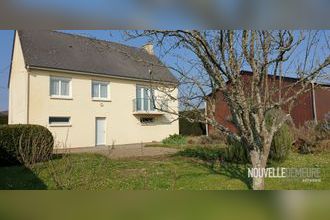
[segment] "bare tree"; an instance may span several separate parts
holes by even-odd
[[[208,102],[208,113],[202,113],[186,118],[190,121],[207,123],[217,130],[241,143],[248,151],[253,168],[266,168],[272,140],[275,133],[291,116],[287,113],[279,113],[282,108],[288,110],[299,96],[311,88],[310,84],[323,77],[329,77],[330,51],[328,40],[329,36],[327,32],[311,31],[252,31],[210,30],[206,31],[186,30],[149,30],[145,31],[128,31],[129,38],[146,37],[160,47],[163,55],[171,55],[172,59],[176,59],[175,65],[167,66],[178,74],[180,81],[180,92],[179,101],[182,109],[199,109],[204,102]],[[215,119],[215,102],[220,91],[231,112],[232,121],[238,132],[233,132]],[[253,178],[253,189],[264,189],[264,178]],[[282,83],[282,76],[293,76],[297,78],[295,82],[289,85]],[[246,78],[241,74],[242,68],[251,70],[250,77]],[[272,119],[270,125],[266,124],[266,117],[270,112]],[[174,114],[179,113],[168,108],[162,110]],[[163,91],[172,99],[177,99],[177,97],[172,97],[170,92]]]

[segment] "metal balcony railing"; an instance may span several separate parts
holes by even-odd
[[[168,101],[163,99],[159,99],[153,98],[155,99],[149,98],[135,98],[137,99],[133,99],[133,112],[138,113],[162,113],[162,110],[166,111],[168,108]]]

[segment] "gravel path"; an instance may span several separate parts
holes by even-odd
[[[146,147],[145,148],[143,144],[131,144],[127,145],[116,145],[113,150],[111,147],[105,146],[90,147],[84,148],[59,149],[55,150],[55,153],[98,153],[108,157],[112,159],[117,159],[126,158],[139,157],[158,156],[162,155],[173,154],[177,152],[179,150],[171,148],[155,147]]]

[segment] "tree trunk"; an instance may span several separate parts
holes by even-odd
[[[263,178],[254,177],[253,180],[252,189],[255,190],[264,190],[264,178],[262,177]]]
[[[254,150],[250,152],[251,160],[253,169],[254,168],[260,169],[260,171],[261,173],[261,169],[265,168],[266,166],[264,162],[263,164],[262,156],[261,152],[259,152]],[[255,190],[264,190],[264,177],[253,177],[252,180],[252,189]]]

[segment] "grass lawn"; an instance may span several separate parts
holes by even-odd
[[[201,147],[201,145],[202,144],[184,144],[180,145],[176,144],[172,144],[154,143],[149,143],[144,146],[145,147],[157,147],[172,148],[182,150],[189,148]],[[224,144],[204,144],[202,145],[203,147],[216,148],[224,148],[228,147]]]
[[[103,156],[91,154],[74,154],[72,155],[55,158],[51,162],[41,163],[30,169],[23,167],[0,167],[0,189],[66,189],[89,190],[104,190],[108,189],[125,190],[139,189],[154,190],[207,190],[230,189],[248,189],[247,169],[241,165],[230,165],[213,167],[202,161],[175,155],[174,156],[134,159],[111,160]],[[317,155],[300,155],[292,153],[286,162],[272,166],[291,167],[321,167],[321,183],[305,183],[298,179],[266,179],[266,189],[330,189],[330,175],[329,168],[330,154],[326,153]]]

